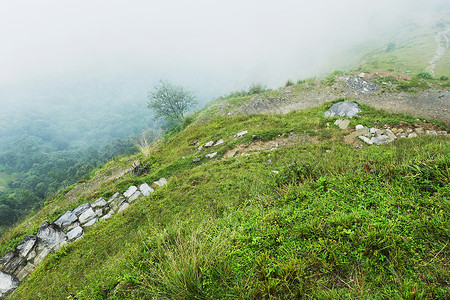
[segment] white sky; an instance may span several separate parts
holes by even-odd
[[[411,8],[419,9],[441,1],[371,0],[301,0],[297,1],[281,0],[230,0],[222,1],[192,0],[188,1],[174,0],[149,1],[129,0],[120,1],[114,0],[0,0],[0,87],[29,81],[56,77],[71,78],[91,76],[96,77],[118,76],[136,69],[146,69],[149,77],[167,77],[186,82],[216,78],[220,81],[259,81],[270,85],[277,84],[289,78],[296,80],[323,71],[328,57],[352,43],[366,39],[372,35],[381,33],[410,12]]]

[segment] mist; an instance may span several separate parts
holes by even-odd
[[[0,87],[6,91],[28,90],[45,86],[72,84],[78,86],[88,81],[113,82],[131,82],[129,88],[135,88],[137,93],[144,94],[158,80],[162,78],[186,85],[199,92],[204,103],[210,97],[257,82],[273,87],[279,86],[289,78],[295,79],[318,75],[332,71],[333,67],[346,66],[346,62],[335,62],[331,58],[353,45],[370,41],[382,37],[416,12],[424,16],[424,9],[431,12],[444,5],[444,1],[408,1],[297,1],[182,1],[92,1],[88,2],[46,0],[42,1],[9,1],[3,5],[0,15],[0,35],[3,39],[0,54]],[[107,83],[103,90],[94,91],[108,93]]]

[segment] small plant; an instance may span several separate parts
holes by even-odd
[[[440,80],[443,81],[447,81],[449,78],[450,77],[444,75],[440,77]]]
[[[160,130],[156,130],[148,129],[150,130],[143,131],[139,137],[132,140],[132,141],[134,145],[146,158],[148,157],[155,152],[156,148],[159,146],[162,132]]]
[[[288,87],[294,85],[293,81],[289,80],[287,80],[285,84],[285,87]]]

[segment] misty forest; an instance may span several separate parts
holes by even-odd
[[[450,6],[447,0],[352,1],[227,1],[219,4],[208,1],[95,1],[90,4],[45,0],[38,4],[8,1],[0,11],[0,255],[0,299],[424,299],[450,299],[449,192],[450,165]]]

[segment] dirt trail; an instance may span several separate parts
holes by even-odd
[[[439,60],[443,57],[445,53],[447,48],[449,48],[450,44],[448,35],[447,35],[450,31],[450,29],[446,29],[446,30],[436,33],[435,38],[437,45],[436,51],[435,54],[429,62],[430,65],[425,69],[432,74],[434,77],[435,75],[434,70]]]
[[[238,114],[250,115],[255,114],[284,114],[294,110],[299,110],[320,105],[326,102],[332,101],[338,98],[345,97],[352,100],[394,113],[404,113],[426,118],[439,120],[450,125],[450,91],[446,90],[430,90],[419,91],[414,94],[406,92],[385,91],[374,94],[367,94],[347,88],[343,82],[337,82],[332,86],[328,86],[320,83],[312,87],[299,91],[292,88],[288,87],[280,91],[282,96],[275,98],[270,98],[258,95],[253,98],[253,100],[236,109],[230,111],[231,115]]]

